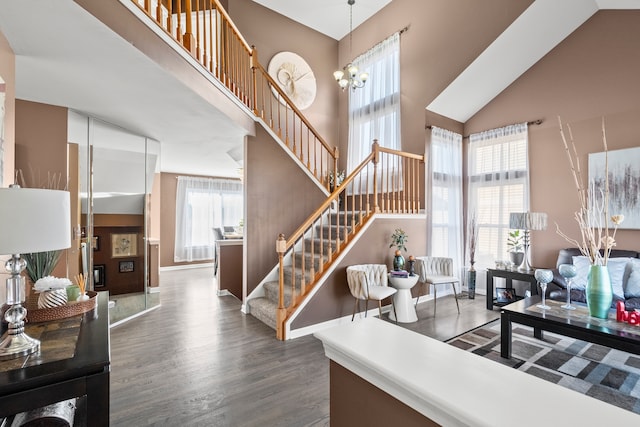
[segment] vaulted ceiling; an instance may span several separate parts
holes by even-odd
[[[113,33],[71,0],[44,2],[37,0],[0,0],[0,30],[8,39],[16,55],[16,96],[20,99],[65,106],[161,141],[162,145],[161,170],[208,175],[237,176],[238,163],[233,158],[246,131],[236,126],[223,114],[196,94],[187,90],[167,73],[129,44]],[[639,9],[639,0],[537,0],[443,91],[426,108],[436,113],[464,122],[484,106],[574,30],[600,9]],[[344,37],[349,31],[347,0],[252,0],[336,39]],[[353,7],[355,27],[389,4],[391,0],[357,0]],[[165,102],[158,97],[162,92],[162,99],[170,98],[174,107],[169,118]],[[183,123],[178,129],[171,123]]]

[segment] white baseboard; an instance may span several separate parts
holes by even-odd
[[[167,271],[183,270],[187,269],[202,268],[212,268],[214,267],[214,263],[201,263],[197,264],[185,264],[181,265],[171,266],[160,267],[159,270],[160,272]]]

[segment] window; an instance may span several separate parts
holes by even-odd
[[[429,162],[429,169],[431,173],[430,210],[431,214],[428,218],[430,225],[428,253],[433,256],[449,257],[453,259],[455,275],[462,271],[463,264],[462,201],[462,135],[439,128],[433,127],[431,135]]]
[[[243,204],[242,185],[239,181],[233,180],[200,178],[179,176],[178,181],[176,200],[176,231],[174,257],[175,262],[206,260],[212,260],[214,256],[215,237],[212,228],[227,225],[237,226],[240,222],[243,212]]]
[[[368,72],[370,77],[363,88],[349,90],[349,129],[348,170],[352,171],[370,154],[373,140],[378,139],[380,146],[400,150],[400,72],[399,59],[400,33],[395,33],[353,61],[354,65],[363,72]]]
[[[475,215],[477,219],[476,268],[483,269],[506,257],[506,244],[509,227],[509,213],[527,211],[529,207],[529,187],[527,127],[526,123],[471,135],[468,156],[468,196],[469,218]]]

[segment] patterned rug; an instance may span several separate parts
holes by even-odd
[[[514,323],[512,333],[512,359],[505,359],[500,356],[500,321],[496,320],[448,341],[452,345],[541,378],[633,412],[640,413],[640,356],[635,355],[544,331],[544,340],[534,339],[532,328]]]

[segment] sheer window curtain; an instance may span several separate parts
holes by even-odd
[[[509,213],[514,212],[521,212],[529,210],[529,183],[528,138],[527,124],[523,123],[470,135],[470,144],[468,152],[468,218],[475,216],[477,220],[476,267],[477,273],[477,289],[486,289],[486,275],[482,273],[486,268],[494,265],[495,261],[507,259],[506,244],[509,227]]]
[[[463,234],[462,159],[462,135],[440,128],[432,127],[429,162],[431,194],[430,201],[430,214],[428,217],[430,233],[428,253],[433,256],[449,257],[453,259],[454,269],[459,278],[463,278],[464,265]]]
[[[179,176],[177,185],[176,198],[176,226],[174,256],[174,262],[188,262],[214,259],[215,239],[212,228],[227,225],[237,225],[242,216],[243,208],[242,185],[239,181],[233,180]]]
[[[400,40],[400,33],[397,32],[375,46],[365,53],[354,59],[353,63],[362,72],[368,72],[370,77],[363,88],[349,91],[349,120],[348,171],[354,170],[371,152],[373,140],[378,139],[380,146],[398,150],[401,146],[400,139],[400,67],[399,62]]]

